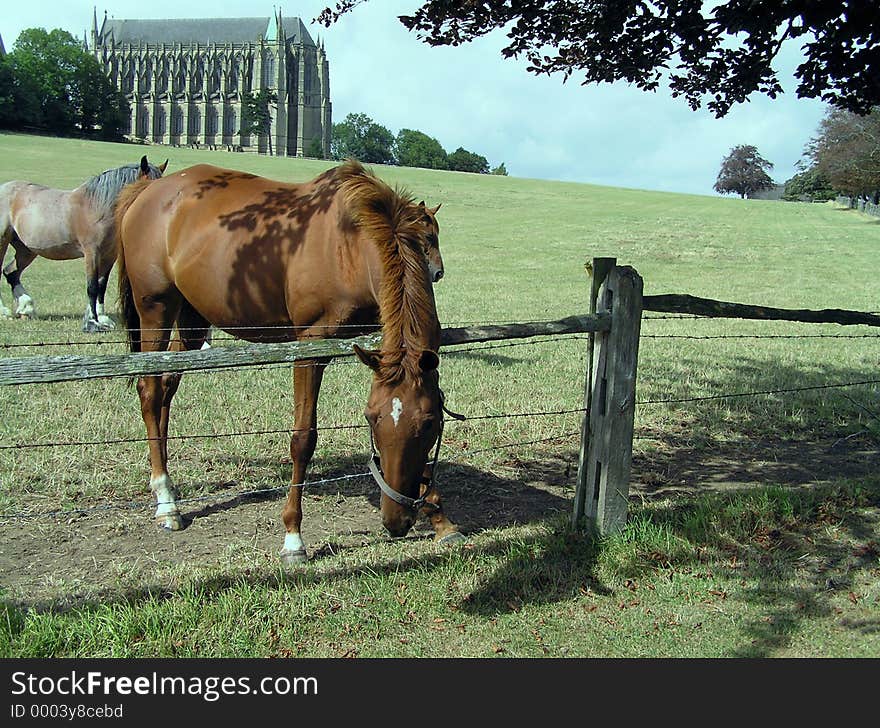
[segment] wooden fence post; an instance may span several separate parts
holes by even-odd
[[[586,480],[586,461],[590,436],[590,414],[593,391],[594,368],[596,345],[595,332],[590,332],[588,337],[587,356],[587,365],[583,405],[584,411],[581,424],[581,439],[572,523],[576,529],[586,510],[586,503],[588,486]],[[592,259],[592,263],[587,263],[586,267],[590,276],[589,315],[596,315],[598,296],[601,287],[610,272],[616,266],[616,258],[604,257]]]
[[[621,528],[626,521],[632,454],[636,380],[642,303],[643,281],[635,270],[629,267],[613,267],[602,286],[597,304],[598,312],[611,312],[611,330],[597,333],[594,340],[593,372],[584,398],[589,401],[588,419],[581,445],[574,517],[576,524],[583,515],[599,535],[607,535]]]

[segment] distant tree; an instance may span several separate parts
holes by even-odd
[[[83,58],[74,75],[75,83],[71,90],[71,98],[78,111],[79,123],[83,131],[87,133],[96,132],[99,137],[106,140],[120,139],[125,125],[130,116],[129,104],[124,93],[118,90],[105,73],[96,59],[85,53]]]
[[[343,121],[332,126],[331,139],[331,156],[335,159],[353,158],[366,163],[393,164],[395,160],[393,151],[394,137],[387,128],[374,122],[370,117],[362,113],[349,113]]]
[[[434,138],[427,135],[420,131],[407,129],[401,129],[396,138],[395,146],[397,163],[403,166],[436,169],[449,169],[449,164],[447,154],[440,143]]]
[[[751,145],[737,145],[722,162],[721,169],[713,189],[721,194],[736,193],[743,199],[755,192],[773,187],[774,183],[766,172],[773,169],[773,164],[762,157],[758,152],[757,148]]]
[[[271,89],[262,89],[255,94],[247,91],[242,97],[242,122],[241,133],[247,135],[267,136],[268,141],[268,149],[270,156],[272,152],[271,129],[272,116],[270,107],[277,104],[277,93]]]
[[[863,114],[880,101],[877,0],[839,0],[835,3],[800,0],[720,0],[710,3],[697,0],[655,0],[651,2],[611,2],[607,0],[536,0],[529,2],[502,0],[455,2],[448,0],[423,0],[412,14],[399,16],[400,22],[427,44],[456,46],[504,28],[509,42],[501,51],[504,58],[526,58],[528,71],[535,74],[561,74],[564,80],[581,75],[583,84],[625,81],[643,90],[654,91],[666,81],[674,97],[683,97],[693,109],[708,99],[707,107],[719,117],[757,91],[774,99],[783,89],[772,66],[785,40],[799,39],[806,58],[795,70],[798,97],[821,98],[836,106]],[[325,8],[316,19],[327,26],[366,0],[336,0],[335,8]]]
[[[830,181],[813,167],[795,175],[786,182],[782,199],[790,201],[827,201],[835,198],[837,193],[831,185]]]
[[[16,124],[16,119],[15,88],[13,71],[6,55],[0,55],[0,128],[13,128]]]
[[[484,174],[489,173],[489,164],[485,157],[468,151],[460,147],[452,153],[448,155],[448,164],[450,170],[461,171]]]
[[[826,178],[835,189],[848,195],[874,197],[880,189],[880,107],[875,107],[869,115],[861,116],[838,109],[830,108],[820,123],[818,135],[807,146],[806,155],[812,162],[815,170]]]
[[[6,62],[13,77],[12,96],[13,126],[35,126],[62,135],[77,133],[100,136],[107,139],[117,138],[128,113],[127,100],[112,85],[95,58],[83,49],[81,43],[66,31],[58,29],[49,32],[41,28],[31,28],[21,32]]]
[[[321,139],[317,138],[313,138],[311,142],[306,147],[304,151],[304,155],[309,158],[324,159],[324,154],[323,145]]]
[[[503,162],[491,170],[491,175],[496,175],[507,176],[508,174],[504,162]]]

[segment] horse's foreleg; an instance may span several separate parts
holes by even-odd
[[[20,278],[21,274],[33,261],[38,255],[17,241],[13,239],[12,244],[15,251],[14,259],[4,268],[3,272],[12,291],[14,302],[14,314],[22,318],[36,318],[36,312],[33,299],[22,284]]]
[[[297,362],[294,368],[294,430],[290,444],[290,453],[293,464],[292,479],[287,501],[282,512],[282,519],[286,529],[286,533],[280,556],[283,563],[289,565],[306,561],[307,553],[301,535],[302,511],[302,488],[307,468],[317,444],[317,401],[324,370],[329,360],[322,359]]]

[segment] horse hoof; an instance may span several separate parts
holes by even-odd
[[[178,531],[183,529],[183,520],[179,513],[175,513],[157,517],[155,521],[157,526],[161,529],[168,531]]]
[[[452,546],[467,542],[467,537],[458,531],[453,531],[442,537],[437,539],[437,543],[446,546]]]
[[[306,550],[304,549],[292,550],[282,550],[279,554],[279,558],[284,566],[293,566],[307,562],[308,558]]]

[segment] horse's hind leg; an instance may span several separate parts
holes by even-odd
[[[16,316],[23,318],[36,318],[36,312],[33,299],[21,283],[20,277],[23,272],[36,258],[37,254],[25,246],[15,238],[11,241],[15,252],[14,259],[4,268],[3,272],[12,291],[14,302],[14,312]]]
[[[154,518],[159,527],[169,530],[180,530],[184,525],[176,502],[177,492],[167,470],[167,411],[177,383],[172,384],[165,378],[173,375],[141,376],[136,384],[147,434],[151,471],[150,486],[156,500],[157,507]],[[180,306],[180,298],[171,301],[167,295],[160,298],[154,297],[146,311],[140,311],[141,352],[164,351],[168,349],[171,329]],[[165,385],[169,384],[169,398],[165,393]],[[163,410],[165,410],[165,421],[163,427]]]
[[[177,318],[177,333],[170,343],[170,350],[175,351],[185,350],[190,351],[201,348],[207,338],[210,328],[210,324],[184,300]],[[171,373],[162,375],[162,407],[160,417],[160,430],[163,460],[167,463],[167,439],[170,416],[170,409],[172,400],[178,388],[182,377],[182,373]]]
[[[105,305],[105,296],[109,278],[109,275],[115,260],[111,255],[107,259],[102,258],[98,261],[97,268],[97,290],[95,306],[95,315],[99,324],[107,330],[115,329],[115,322],[106,314]]]
[[[307,468],[317,444],[317,401],[325,367],[329,359],[298,361],[294,367],[294,430],[290,444],[290,452],[293,463],[292,479],[287,501],[282,512],[282,518],[286,531],[283,547],[279,555],[285,566],[307,561],[307,553],[301,535],[302,511],[302,488]]]
[[[83,332],[88,333],[106,332],[114,328],[115,324],[104,312],[103,305],[109,271],[113,263],[112,258],[106,261],[101,258],[99,251],[87,247],[84,254],[87,276],[87,292],[88,302],[86,311],[83,317],[82,326]]]

